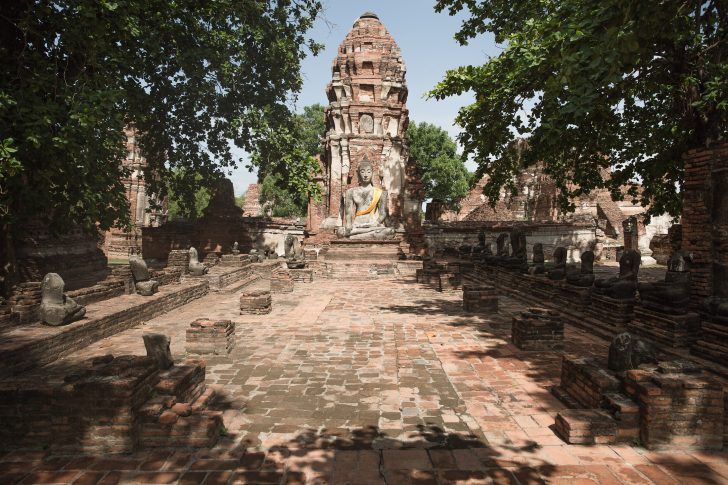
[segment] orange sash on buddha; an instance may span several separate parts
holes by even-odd
[[[369,207],[362,211],[356,212],[356,216],[366,215],[376,210],[380,197],[382,193],[382,189],[375,187],[373,196],[372,201]]]

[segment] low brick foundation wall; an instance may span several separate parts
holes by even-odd
[[[213,320],[201,318],[192,322],[186,332],[186,352],[189,354],[202,354],[225,355],[229,354],[235,345],[235,323],[229,320]]]
[[[0,377],[15,375],[23,371],[48,364],[63,356],[76,351],[89,344],[137,325],[207,294],[208,290],[207,281],[194,284],[162,287],[158,293],[149,297],[137,295],[125,295],[88,306],[85,318],[65,326],[51,327],[39,323],[30,325],[15,327],[0,334],[0,360],[3,364],[0,368]]]
[[[222,424],[220,414],[205,410],[210,394],[205,387],[205,362],[187,361],[161,372],[149,357],[129,356],[114,357],[110,355],[92,360],[69,369],[49,369],[45,379],[19,379],[0,382],[0,448],[7,450],[22,448],[43,448],[55,453],[84,453],[97,455],[129,453],[148,446],[181,447],[211,446],[217,441]],[[169,410],[177,410],[181,415],[168,416]]]
[[[591,359],[564,355],[562,359],[561,378],[559,389],[576,402],[578,406],[585,408],[601,408],[604,394],[619,391],[620,387],[620,382],[613,374],[604,369]]]
[[[634,317],[627,327],[630,332],[652,339],[667,347],[674,348],[687,348],[694,344],[697,339],[700,329],[700,319],[697,313],[688,313],[684,315],[673,315],[656,312],[638,305],[634,309]]]

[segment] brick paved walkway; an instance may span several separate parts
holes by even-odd
[[[728,453],[654,453],[628,446],[572,446],[564,444],[552,431],[555,413],[564,407],[547,390],[559,379],[560,354],[521,351],[507,342],[507,333],[491,330],[488,318],[469,315],[461,311],[461,292],[438,293],[411,282],[382,280],[367,283],[323,281],[298,286],[293,294],[274,295],[274,312],[261,316],[237,315],[237,295],[210,295],[131,330],[102,341],[67,359],[85,359],[91,355],[144,353],[141,333],[158,330],[171,336],[174,357],[184,356],[184,331],[196,317],[230,318],[237,322],[237,344],[229,358],[208,358],[208,382],[217,386],[227,432],[213,450],[147,452],[125,457],[49,457],[42,453],[9,453],[0,460],[0,471],[8,482],[37,483],[335,483],[339,484],[400,483],[728,483]],[[606,357],[606,344],[574,329],[566,329],[567,352]],[[489,318],[508,320],[523,304],[502,297],[500,313]]]

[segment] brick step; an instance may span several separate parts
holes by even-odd
[[[602,410],[596,409],[567,409],[558,413],[555,422],[555,430],[568,444],[612,444],[616,442],[617,436],[617,422],[610,414]]]
[[[139,415],[141,424],[139,439],[141,448],[211,447],[216,443],[223,428],[222,412],[208,410],[208,406],[213,402],[216,394],[213,388],[204,386],[204,367],[199,367],[199,361],[197,366],[176,366],[162,374],[160,381],[155,387],[155,395],[140,408]]]
[[[612,416],[615,420],[617,425],[616,440],[622,442],[634,442],[639,436],[640,423],[639,406],[636,402],[627,396],[621,393],[607,393],[603,395],[602,408]]]
[[[260,279],[260,275],[256,274],[251,274],[242,279],[237,282],[216,290],[212,290],[219,293],[228,294],[236,293],[241,290],[254,283]]]

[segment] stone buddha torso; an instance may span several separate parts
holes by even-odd
[[[387,191],[372,184],[372,166],[365,160],[360,163],[358,170],[359,180],[359,186],[348,189],[344,196],[344,215],[343,220],[344,224],[337,232],[338,236],[352,239],[391,239],[394,235],[394,229],[385,226],[388,214],[388,196]]]

